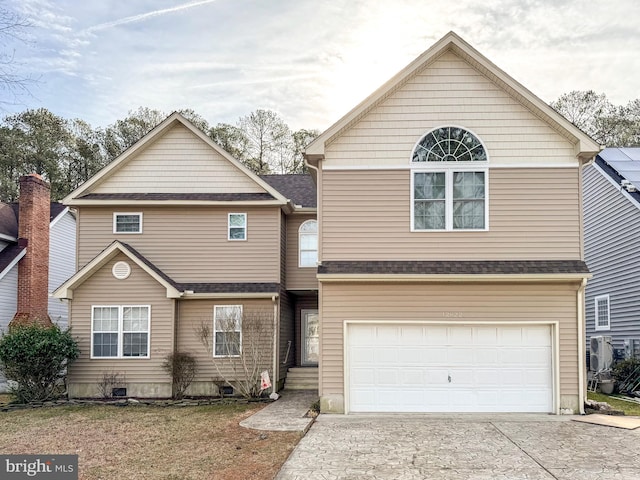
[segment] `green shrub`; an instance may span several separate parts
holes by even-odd
[[[78,358],[80,351],[69,330],[63,331],[57,326],[45,327],[38,325],[15,326],[0,337],[0,369],[8,380],[16,382],[16,386],[11,387],[10,392],[14,401],[21,403],[50,400],[56,396],[66,377],[66,369],[72,362]]]
[[[625,381],[634,371],[640,367],[640,360],[632,358],[618,362],[613,368],[612,373],[613,377],[619,382]],[[637,374],[640,378],[640,370],[638,370]]]
[[[197,369],[196,359],[191,354],[180,352],[173,352],[167,356],[162,366],[164,370],[172,376],[173,390],[173,397],[179,399],[183,398],[185,392],[194,379]]]

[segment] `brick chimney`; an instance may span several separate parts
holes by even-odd
[[[18,263],[18,288],[17,311],[9,326],[35,323],[47,326],[53,325],[48,314],[49,239],[50,235],[50,186],[37,173],[20,177],[18,245],[26,247],[26,254]]]

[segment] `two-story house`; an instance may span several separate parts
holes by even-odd
[[[325,412],[581,412],[585,393],[584,290],[589,273],[583,260],[581,171],[601,147],[460,38],[451,32],[333,125],[307,148],[306,160],[317,188],[317,207],[307,178],[256,177],[176,113],[64,201],[79,210],[78,250],[80,270],[54,294],[70,300],[73,331],[81,340],[82,357],[70,368],[71,395],[94,395],[97,378],[107,370],[125,373],[129,395],[164,396],[171,394],[171,380],[160,366],[166,355],[177,349],[195,354],[201,367],[191,393],[209,393],[221,366],[256,338],[247,320],[260,317],[262,345],[270,360],[263,366],[281,383],[289,366],[319,363],[320,408]],[[203,330],[211,332],[212,351],[202,348]],[[223,322],[229,316],[243,321]],[[241,346],[228,348],[240,338]]]
[[[197,359],[198,373],[188,393],[195,395],[216,394],[225,381],[267,369],[274,384],[282,384],[290,366],[314,367],[318,361],[316,190],[309,175],[267,175],[260,178],[229,155],[178,113],[174,113],[90,180],[63,200],[78,211],[78,271],[55,292],[56,297],[69,300],[73,332],[80,340],[81,356],[69,370],[69,392],[71,396],[97,396],[102,377],[116,374],[123,382],[128,396],[165,397],[172,395],[171,378],[161,366],[171,352],[178,351],[190,353]]]
[[[640,271],[638,267],[640,260],[640,237],[637,232],[640,227],[640,148],[605,148],[596,158],[595,162],[585,170],[583,175],[585,238],[585,260],[594,277],[589,283],[586,290],[586,317],[587,349],[591,350],[591,338],[603,336],[602,342],[594,341],[595,354],[599,355],[597,362],[592,357],[590,367],[595,371],[610,367],[616,349],[628,358],[640,358]]]
[[[583,259],[581,207],[581,169],[600,151],[600,146],[455,34],[449,33],[317,138],[305,151],[318,185],[320,357],[319,387],[323,412],[580,412],[585,398],[584,331],[584,290],[589,274]]]

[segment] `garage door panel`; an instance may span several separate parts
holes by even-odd
[[[550,412],[553,406],[551,328],[547,325],[521,326],[485,325],[481,326],[377,324],[373,325],[349,325],[347,336],[347,353],[349,401],[351,411],[376,412]]]

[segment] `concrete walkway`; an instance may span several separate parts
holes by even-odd
[[[605,480],[640,479],[640,430],[625,430],[570,421],[571,416],[531,415],[323,415],[319,416],[313,426],[300,442],[277,476],[276,480],[332,480],[336,479],[369,480],[425,480]]]
[[[278,393],[281,395],[279,399],[240,423],[242,427],[259,430],[276,431],[298,431],[305,434],[315,419],[312,417],[305,417],[314,402],[318,400],[318,393],[314,390],[284,390]]]

